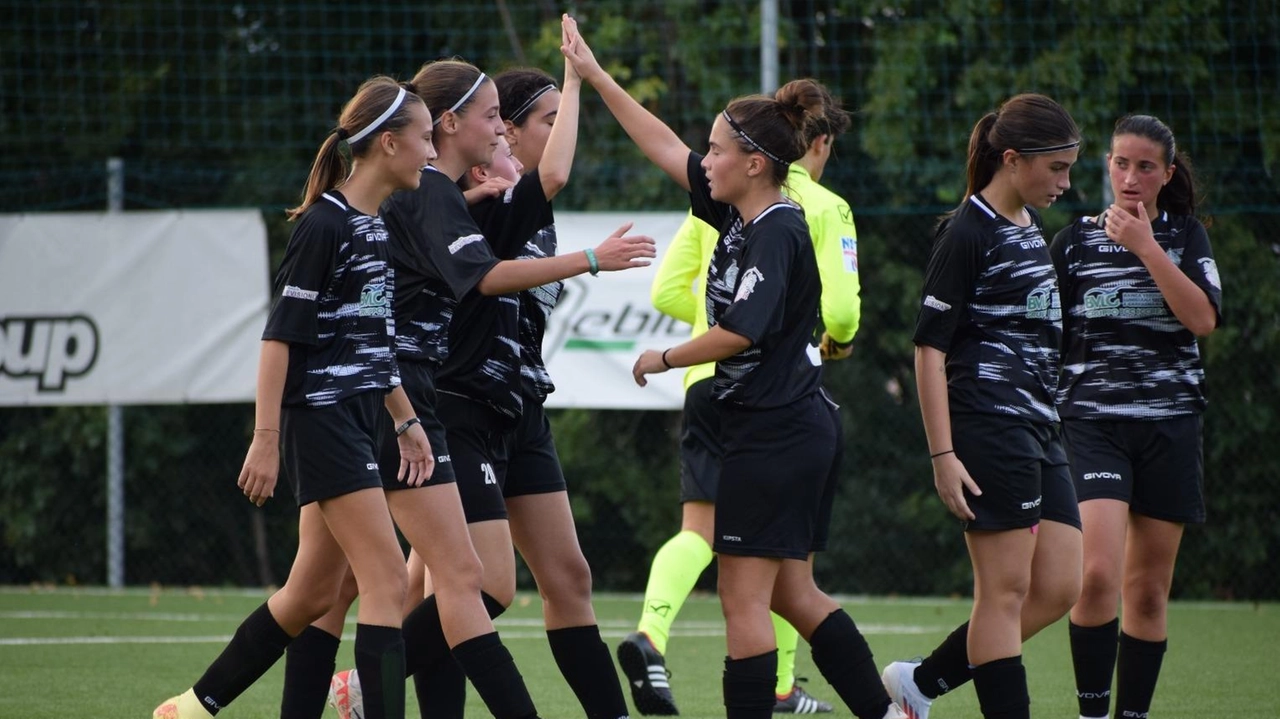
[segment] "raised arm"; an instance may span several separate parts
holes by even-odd
[[[652,114],[626,92],[600,65],[578,31],[576,22],[570,15],[564,15],[562,20],[563,38],[562,52],[581,78],[594,87],[618,122],[649,160],[661,169],[685,190],[689,189],[687,171],[690,148],[661,120]]]
[[[581,79],[571,62],[566,59],[564,78],[556,117],[538,166],[539,175],[546,198],[551,201],[566,185],[570,175],[576,149],[579,121]],[[568,45],[567,29],[562,23],[562,45]]]

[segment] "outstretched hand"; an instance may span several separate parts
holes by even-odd
[[[650,265],[648,260],[656,257],[656,243],[651,237],[640,235],[625,235],[634,225],[629,222],[619,228],[594,250],[600,271],[613,271]]]
[[[576,21],[572,16],[565,13],[562,17],[562,41],[561,52],[577,74],[586,81],[593,84],[606,74],[595,58],[593,52],[579,33]]]

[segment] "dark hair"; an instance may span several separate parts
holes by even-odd
[[[287,210],[288,220],[294,220],[316,201],[326,191],[341,186],[350,173],[351,162],[341,151],[340,144],[347,143],[352,158],[364,156],[373,145],[373,141],[383,132],[394,132],[409,124],[412,104],[423,102],[407,84],[401,84],[386,76],[375,76],[365,81],[343,108],[336,127],[326,138],[314,159],[302,197],[302,203],[297,207]],[[402,89],[406,91],[404,99],[392,115],[375,127],[369,126],[390,109]],[[348,142],[349,137],[370,130],[354,142]]]
[[[422,98],[433,117],[433,122],[439,122],[443,114],[453,108],[456,113],[460,114],[474,101],[475,93],[467,94],[484,74],[476,67],[460,59],[446,59],[425,63],[415,75],[411,83],[416,93]],[[493,81],[486,78],[487,83]]]
[[[500,115],[503,120],[512,122],[516,126],[523,126],[527,119],[534,103],[549,90],[558,88],[555,79],[541,69],[520,67],[507,70],[493,77],[499,95]]]
[[[723,113],[742,150],[748,153],[758,152],[773,160],[772,177],[776,185],[781,186],[786,179],[789,164],[804,156],[808,148],[804,140],[808,127],[827,112],[823,96],[829,97],[817,83],[810,80],[799,80],[787,84],[778,90],[774,97],[759,95],[746,96],[733,100]]]
[[[815,87],[820,94],[825,108],[824,112],[805,127],[803,138],[806,149],[820,136],[827,135],[834,139],[848,130],[852,123],[850,113],[843,109],[837,99],[833,97],[824,85],[810,78],[805,78],[791,81],[778,90],[775,94],[775,99],[781,99],[784,90],[789,94],[797,90],[790,87],[798,83],[808,83]]]
[[[1020,94],[1006,100],[997,111],[988,113],[977,122],[971,134],[968,150],[966,199],[980,191],[990,182],[1001,165],[1003,152],[1011,149],[1023,154],[1036,154],[1066,149],[1081,142],[1081,134],[1070,114],[1059,104],[1047,96],[1036,94]]]
[[[1157,207],[1172,214],[1185,215],[1194,215],[1196,211],[1196,182],[1189,158],[1183,153],[1178,151],[1172,130],[1163,122],[1154,116],[1137,114],[1129,114],[1117,120],[1112,138],[1124,135],[1132,135],[1151,140],[1162,147],[1165,166],[1174,166],[1174,172],[1169,182],[1163,186],[1157,197]]]

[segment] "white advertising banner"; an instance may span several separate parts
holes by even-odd
[[[0,215],[0,406],[228,402],[253,401],[260,334],[265,324],[269,283],[265,226],[257,210],[218,210]]]
[[[544,357],[557,390],[548,398],[547,406],[616,409],[680,409],[683,405],[683,369],[650,376],[647,387],[637,387],[630,372],[637,357],[646,349],[664,349],[689,339],[691,327],[655,311],[650,300],[650,286],[667,245],[687,216],[685,212],[649,213],[644,212],[590,213],[556,212],[558,253],[566,254],[598,245],[625,222],[635,222],[630,234],[645,234],[657,240],[659,258],[649,267],[574,277],[566,282],[565,292],[551,318],[544,344]]]

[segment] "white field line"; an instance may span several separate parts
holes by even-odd
[[[231,622],[241,617],[230,614],[204,614],[44,611],[0,611],[0,619],[37,620],[83,620],[197,622]],[[195,636],[90,636],[56,637],[0,637],[0,646],[116,645],[129,644],[185,644],[226,643],[231,639],[231,634]],[[504,640],[546,640],[542,620],[537,618],[500,618],[495,622]],[[906,635],[942,633],[951,627],[870,623],[859,626],[865,635]],[[723,621],[688,620],[678,622],[671,635],[679,637],[718,637],[724,634]],[[617,639],[634,630],[634,624],[626,620],[605,620],[601,622],[602,637]],[[343,639],[354,640],[354,633],[347,632]]]

